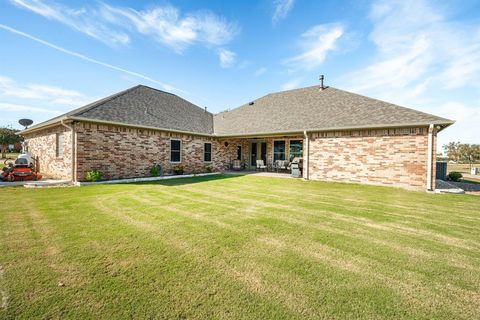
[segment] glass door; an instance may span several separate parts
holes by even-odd
[[[256,142],[252,142],[251,145],[250,152],[251,150],[250,161],[250,166],[256,168],[257,152],[258,151],[257,148],[258,146]]]

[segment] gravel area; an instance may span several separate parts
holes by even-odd
[[[463,182],[457,182],[449,181],[449,183],[458,187],[466,191],[467,192],[473,192],[480,193],[480,184],[471,183]]]

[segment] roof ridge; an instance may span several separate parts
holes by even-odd
[[[264,95],[256,99],[250,101],[232,109],[228,110],[229,109],[214,114],[214,116],[218,116],[221,114],[226,114],[237,110],[242,109],[245,107],[250,107],[249,103],[250,103],[272,95],[283,93],[300,90],[313,88],[317,87],[321,87],[318,85],[314,85],[310,86],[280,91],[271,92]],[[326,86],[324,89],[330,88],[330,86]]]
[[[356,95],[360,97],[368,99],[373,100],[399,108],[411,111],[425,115],[429,116],[433,116],[439,119],[440,120],[446,120],[450,121],[451,120],[429,113],[425,112],[409,107],[402,106],[395,103],[387,102],[387,101],[372,97],[367,96],[357,93],[333,87],[331,87],[332,89],[350,94]]]
[[[138,88],[142,86],[141,84],[134,86],[106,97],[102,99],[93,102],[64,114],[66,116],[76,116],[80,115],[85,112],[89,111],[104,104],[105,103],[110,101]]]

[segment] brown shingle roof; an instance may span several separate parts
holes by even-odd
[[[60,119],[64,119],[100,121],[116,123],[120,123],[133,126],[138,126],[201,134],[213,134],[213,114],[176,95],[156,89],[141,85],[139,85],[71,111],[65,114],[29,128],[31,130],[60,121]]]
[[[110,123],[119,123],[127,125],[208,135],[231,136],[290,133],[296,132],[364,128],[378,128],[435,124],[449,126],[453,121],[411,109],[330,87],[322,90],[315,86],[269,94],[254,101],[253,105],[247,104],[232,110],[214,115],[195,105],[173,94],[145,86],[139,85],[100,100],[24,130],[23,133],[57,123],[64,119],[83,121],[96,121]]]
[[[296,132],[301,132],[305,130],[327,130],[402,126],[435,124],[444,125],[452,125],[453,121],[411,109],[330,87],[320,90],[319,85],[269,94],[254,101],[253,105],[247,104],[227,112],[219,113],[214,116],[214,124],[215,134],[222,136],[265,134]]]

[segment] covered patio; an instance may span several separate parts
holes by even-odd
[[[302,168],[304,155],[304,137],[300,135],[294,135],[292,136],[247,137],[241,138],[227,138],[219,140],[219,146],[220,152],[225,153],[224,158],[226,159],[225,168],[226,171],[263,172],[283,174],[290,174],[292,169],[292,162]]]

